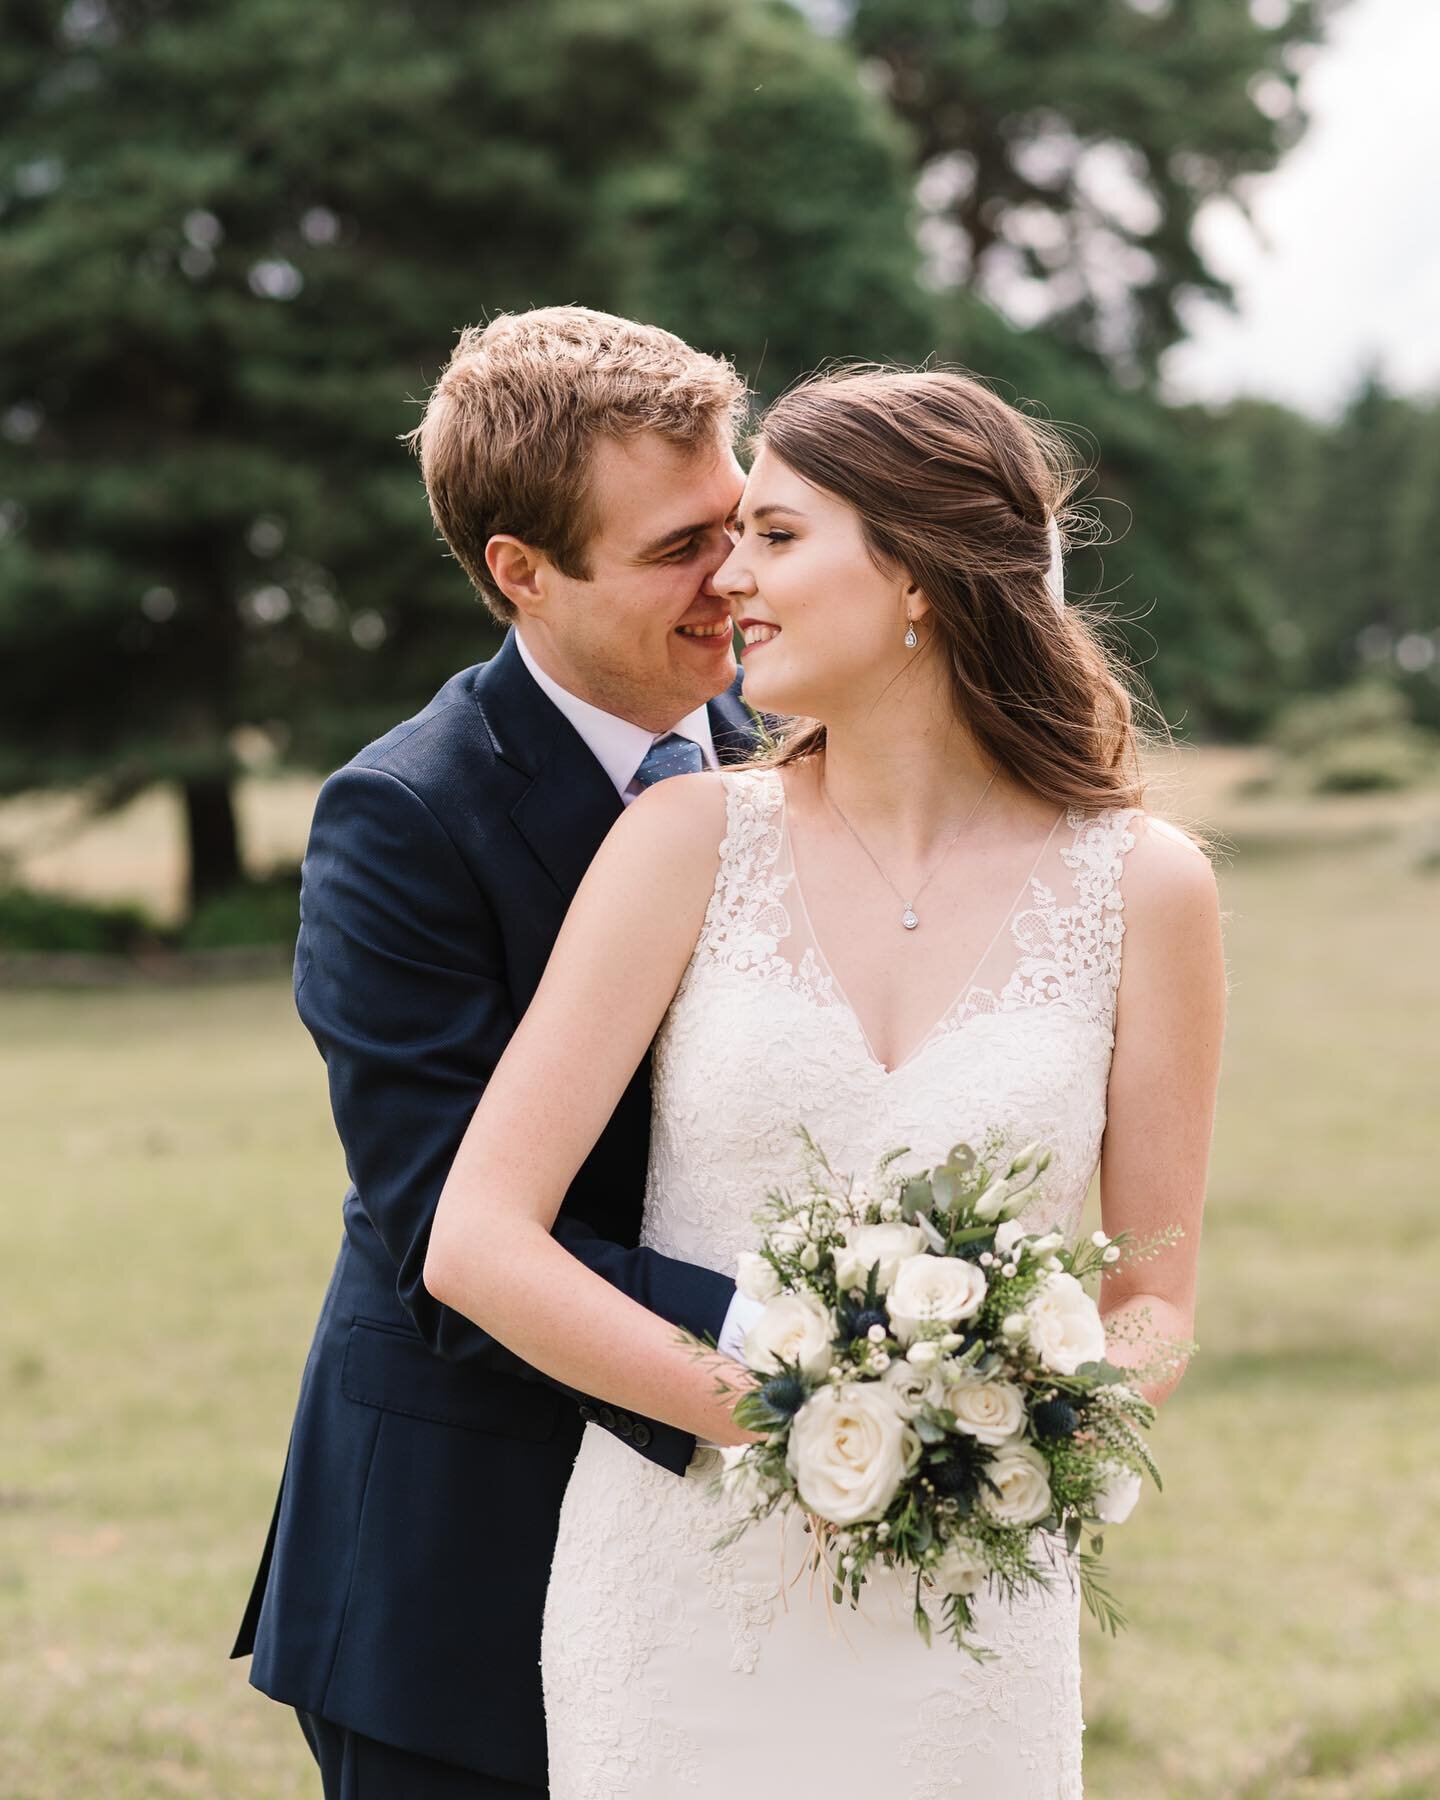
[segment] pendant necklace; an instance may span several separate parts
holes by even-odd
[[[863,840],[830,794],[822,768],[821,777],[821,791],[825,800],[868,858],[886,884],[902,903],[901,924],[906,931],[915,931],[921,923],[915,909],[915,904],[938,872],[955,843],[982,806],[998,773],[997,764],[979,798],[944,847],[928,875],[908,900],[889,878]]]

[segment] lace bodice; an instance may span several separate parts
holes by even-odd
[[[1060,821],[971,978],[915,1049],[892,1071],[878,1062],[808,923],[788,838],[782,776],[768,770],[725,773],[727,824],[715,886],[696,949],[654,1046],[654,1118],[643,1240],[669,1254],[725,1270],[755,1240],[751,1214],[769,1186],[797,1168],[796,1125],[803,1122],[837,1169],[863,1178],[885,1151],[909,1145],[916,1167],[939,1161],[954,1143],[998,1132],[1013,1148],[1033,1139],[1049,1146],[1055,1159],[1027,1217],[1072,1235],[1099,1155],[1124,928],[1120,879],[1135,814],[1113,810],[1089,819],[1073,811]]]
[[[837,1635],[817,1594],[787,1587],[807,1558],[798,1520],[755,1529],[721,1552],[713,1548],[726,1520],[707,1490],[719,1453],[702,1449],[680,1482],[592,1425],[587,1431],[564,1504],[547,1605],[542,1654],[554,1800],[701,1800],[871,1788],[899,1800],[1080,1800],[1078,1604],[1069,1568],[1058,1569],[1054,1587],[1011,1606],[980,1596],[976,1627],[998,1655],[980,1666],[947,1646],[927,1651],[912,1629],[909,1597],[875,1579],[858,1615],[843,1611]],[[1026,1216],[1073,1236],[1102,1141],[1123,928],[1120,881],[1134,814],[1061,818],[972,975],[913,1051],[892,1071],[878,1062],[810,926],[789,845],[782,778],[776,771],[725,772],[726,827],[714,889],[697,945],[654,1046],[651,1152],[643,1240],[667,1253],[728,1272],[757,1235],[751,1214],[768,1189],[800,1168],[796,1125],[805,1124],[837,1170],[865,1178],[883,1153],[907,1145],[916,1167],[932,1165],[960,1140],[1044,1141],[1054,1160]],[[796,1733],[796,1717],[847,1719],[853,1730]]]

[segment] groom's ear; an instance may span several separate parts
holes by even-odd
[[[498,534],[487,540],[485,558],[490,575],[500,590],[523,615],[533,612],[544,599],[543,578],[544,559],[537,552],[517,538],[509,535]]]

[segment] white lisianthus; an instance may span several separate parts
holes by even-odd
[[[1001,1222],[996,1231],[994,1249],[997,1257],[1002,1261],[1006,1259],[1025,1235],[1025,1229],[1018,1218],[1011,1218]]]
[[[741,1506],[749,1510],[767,1499],[769,1491],[759,1475],[756,1463],[746,1456],[750,1446],[744,1445],[720,1446],[720,1454],[722,1465],[721,1481],[724,1492]]]
[[[743,1251],[737,1258],[736,1286],[740,1293],[758,1302],[767,1302],[781,1293],[781,1280],[768,1260],[757,1252]]]
[[[889,1291],[888,1305],[893,1331],[902,1344],[912,1343],[923,1323],[937,1322],[952,1326],[974,1315],[983,1303],[987,1289],[986,1278],[977,1265],[962,1258],[927,1255],[911,1255],[899,1264]]]
[[[797,1363],[810,1379],[823,1379],[831,1363],[831,1347],[836,1328],[834,1318],[814,1294],[803,1292],[780,1295],[767,1303],[764,1312],[746,1336],[744,1344],[745,1360],[751,1368],[767,1374],[777,1371],[782,1363]]]
[[[1005,1206],[1010,1196],[1007,1182],[1002,1179],[995,1179],[974,1202],[974,1216],[983,1221],[988,1221],[998,1218]]]
[[[804,1221],[795,1216],[778,1222],[768,1229],[767,1235],[770,1246],[779,1254],[795,1254],[808,1241],[809,1235]]]
[[[1095,1494],[1092,1503],[1092,1513],[1098,1521],[1108,1524],[1120,1524],[1127,1520],[1139,1499],[1143,1481],[1138,1473],[1119,1465],[1111,1465],[1106,1485]]]
[[[841,1383],[810,1398],[794,1416],[786,1457],[803,1505],[822,1517],[841,1526],[882,1517],[919,1453],[919,1442],[885,1382]]]
[[[1052,1231],[1030,1240],[1029,1249],[1036,1258],[1049,1256],[1064,1246],[1065,1240],[1063,1233]]]
[[[942,1384],[935,1369],[920,1367],[905,1359],[898,1359],[890,1362],[884,1373],[884,1384],[890,1388],[897,1404],[909,1417],[919,1412],[926,1404],[939,1404],[942,1397]]]
[[[1059,1374],[1072,1375],[1082,1364],[1103,1359],[1106,1346],[1105,1332],[1094,1300],[1074,1276],[1063,1271],[1049,1273],[1025,1308],[1029,1342],[1045,1367]]]
[[[945,1594],[967,1596],[976,1592],[988,1574],[988,1566],[976,1547],[959,1541],[947,1545],[941,1556],[932,1567],[930,1573],[937,1587]]]
[[[837,1282],[842,1291],[866,1286],[870,1266],[878,1263],[877,1293],[888,1293],[898,1266],[903,1259],[920,1254],[925,1248],[925,1237],[917,1227],[897,1221],[870,1225],[846,1225],[844,1232],[845,1243],[835,1252]]]
[[[1001,1380],[987,1381],[966,1370],[945,1388],[943,1403],[955,1416],[958,1429],[983,1444],[997,1446],[1015,1437],[1023,1430],[1025,1422],[1025,1397],[1019,1385]]]
[[[1052,1504],[1047,1463],[1038,1450],[1026,1443],[1011,1443],[1001,1448],[983,1472],[999,1491],[995,1492],[985,1482],[981,1482],[979,1504],[997,1524],[1014,1526],[1035,1524],[1050,1512]]]

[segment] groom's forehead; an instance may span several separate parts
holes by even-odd
[[[638,552],[663,547],[663,540],[682,539],[689,533],[724,522],[734,507],[745,478],[728,442],[718,438],[697,449],[672,444],[650,432],[626,441],[607,440],[598,447],[591,472],[590,502],[598,534],[614,544]]]

